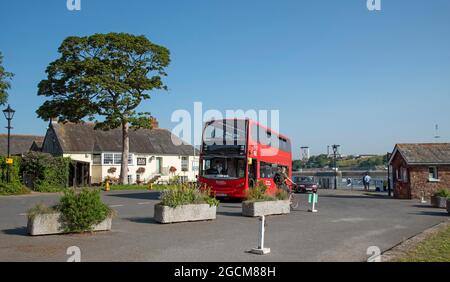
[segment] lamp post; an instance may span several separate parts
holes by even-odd
[[[334,189],[337,189],[337,158],[338,152],[340,145],[338,145],[334,144],[336,145],[332,145],[334,160]]]
[[[10,106],[9,104],[8,107],[4,110],[3,111],[4,115],[8,122],[8,126],[6,127],[8,130],[7,149],[7,156],[8,160],[11,156],[10,155],[10,133],[12,128],[11,126],[11,122],[14,116],[15,112]],[[11,163],[8,163],[7,166],[7,183],[10,183],[10,167]]]

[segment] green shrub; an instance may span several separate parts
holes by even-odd
[[[0,182],[6,182],[7,180],[7,175],[8,167],[9,165],[10,183],[21,183],[20,171],[21,163],[21,157],[11,157],[13,160],[13,164],[11,165],[6,164],[6,157],[4,156],[0,156]]]
[[[265,182],[262,181],[258,182],[257,186],[249,189],[246,196],[247,202],[254,202],[269,201],[286,200],[289,198],[289,194],[285,191],[281,189],[277,189],[273,195],[269,195],[267,192],[268,188],[264,183]]]
[[[9,184],[7,183],[0,182],[0,195],[19,195],[26,194],[30,193],[30,190],[25,187],[21,184],[16,182],[10,183]]]
[[[450,198],[450,190],[446,188],[442,188],[444,189],[441,189],[435,193],[434,192],[434,196],[438,197],[449,198]]]
[[[249,189],[247,193],[246,197],[248,201],[265,201],[269,199],[270,197],[267,193],[268,188],[264,183],[263,181],[259,181],[257,185],[254,187]]]
[[[27,215],[28,219],[32,220],[34,219],[36,215],[47,214],[49,214],[57,212],[57,211],[55,208],[46,206],[47,205],[39,204],[35,206],[27,211]]]
[[[177,185],[181,183],[181,178],[177,175],[173,175],[175,176],[170,177],[169,181],[169,185]]]
[[[46,154],[35,152],[32,152],[25,154],[22,160],[21,168],[22,172],[32,179],[33,185],[33,190],[40,192],[57,192],[64,191],[68,184],[68,182],[71,159],[62,157],[56,157]]]
[[[174,208],[182,205],[195,204],[208,204],[211,206],[218,206],[220,201],[210,196],[210,189],[200,189],[193,184],[179,184],[177,185],[172,185],[170,189],[165,190],[161,192],[161,200],[160,204],[164,206],[168,206]]]
[[[105,220],[112,212],[108,206],[102,202],[100,195],[100,191],[96,189],[83,188],[78,194],[74,189],[69,189],[65,191],[64,195],[60,200],[60,202],[57,208],[62,214],[64,225],[65,232],[81,232],[92,231],[93,226]]]

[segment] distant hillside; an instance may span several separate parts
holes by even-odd
[[[359,169],[366,170],[373,169],[386,166],[388,161],[386,155],[376,156],[364,158],[359,158],[354,156],[350,156],[343,158],[337,160],[337,166],[342,169]],[[334,166],[334,162],[333,158],[323,154],[322,155],[312,156],[306,163],[299,160],[293,160],[293,169],[298,170],[302,168],[331,168]]]

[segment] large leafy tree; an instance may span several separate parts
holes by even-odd
[[[118,128],[122,129],[122,142],[121,183],[128,183],[129,129],[151,128],[152,124],[150,112],[137,112],[137,107],[145,100],[150,99],[150,91],[158,89],[167,89],[161,78],[167,75],[165,71],[170,62],[170,54],[167,48],[151,43],[145,36],[137,36],[124,33],[110,33],[108,34],[97,34],[86,37],[69,37],[64,40],[58,51],[62,56],[48,66],[46,71],[48,78],[40,82],[38,88],[38,95],[50,97],[37,111],[38,116],[46,120],[57,118],[61,122],[82,122],[86,118],[91,121],[95,121],[96,129],[107,130]]]
[[[10,81],[9,81],[14,75],[11,73],[6,71],[3,66],[3,57],[1,51],[0,54],[0,105],[3,105],[7,103],[8,97],[8,91],[10,88]]]

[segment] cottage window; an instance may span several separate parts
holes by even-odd
[[[183,172],[187,172],[189,169],[189,162],[188,157],[182,157],[181,165],[181,169]]]
[[[402,179],[404,182],[408,182],[408,172],[406,168],[402,168]]]
[[[405,167],[401,167],[399,168],[398,168],[396,172],[397,176],[397,180],[400,182],[407,182],[408,180],[408,172],[406,168]]]
[[[103,155],[103,164],[108,165],[109,165],[113,164],[114,160],[114,155],[112,154],[107,154],[109,153]]]
[[[122,154],[120,153],[116,153],[118,154],[114,154],[114,164],[117,165],[121,165],[122,159]],[[134,155],[130,154],[128,156],[128,164],[131,165],[133,164],[133,156]]]
[[[438,181],[439,179],[438,171],[437,167],[429,167],[429,180],[432,181]]]

